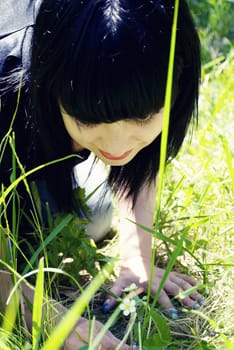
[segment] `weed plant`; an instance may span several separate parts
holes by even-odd
[[[152,300],[149,293],[144,298],[136,297],[132,291],[126,290],[125,298],[132,300],[130,316],[125,317],[118,306],[106,321],[103,332],[119,322],[128,328],[121,332],[123,342],[127,335],[130,342],[139,344],[139,348],[149,350],[184,349],[233,349],[234,343],[233,315],[234,311],[234,254],[233,250],[234,234],[234,165],[233,161],[234,149],[234,123],[233,119],[234,101],[233,97],[234,85],[232,77],[234,73],[234,50],[231,46],[227,57],[210,61],[203,68],[198,127],[191,127],[185,142],[178,156],[165,168],[165,150],[167,139],[167,124],[169,115],[166,111],[160,169],[155,231],[149,231],[154,237],[154,263],[167,268],[164,279],[173,268],[192,275],[200,281],[201,292],[206,299],[200,310],[185,310],[176,298],[172,301],[180,312],[178,321],[170,319],[157,304],[158,295]],[[40,211],[35,204],[34,225],[41,240],[39,248],[28,258],[25,270],[20,276],[17,272],[17,255],[25,252],[18,252],[17,231],[19,218],[17,214],[17,179],[13,173],[11,189],[1,189],[0,205],[1,217],[6,216],[6,207],[9,199],[13,204],[14,222],[0,227],[1,249],[5,254],[2,265],[7,265],[14,275],[15,287],[5,314],[1,315],[0,342],[0,350],[29,349],[58,350],[80,315],[85,311],[90,320],[92,331],[92,311],[89,303],[106,280],[113,272],[113,262],[103,256],[103,250],[99,252],[87,238],[82,249],[86,254],[81,262],[75,261],[75,267],[67,270],[59,259],[59,253],[65,254],[74,244],[77,226],[72,215],[68,215],[53,222],[52,218],[48,230],[41,225]],[[51,294],[53,279],[62,274],[80,290],[80,294],[57,327],[48,320],[47,328],[43,322],[42,305],[48,303],[48,314],[54,306],[47,302]],[[36,276],[35,291],[35,301],[32,306],[33,322],[32,335],[28,334],[24,323],[20,322],[20,308],[15,292],[19,286],[22,278],[27,282],[32,275]],[[77,282],[77,270],[85,263],[94,277],[86,289]],[[13,153],[13,169],[20,164],[14,146],[14,136],[10,132],[5,141],[1,143],[0,158],[4,149],[4,142],[11,142]],[[103,334],[102,333],[82,349],[95,349]],[[61,237],[71,234],[73,241],[63,246]],[[31,193],[25,172],[22,168],[22,177],[28,192]],[[169,74],[166,110],[170,104],[170,74]],[[113,241],[104,249],[107,257],[113,249]],[[173,51],[169,69],[173,68]],[[190,0],[193,5],[199,6],[198,2]],[[79,233],[84,236],[84,225]],[[54,254],[50,247],[51,241],[54,248]],[[212,1],[205,1],[208,3],[215,7]],[[6,245],[6,236],[10,245]],[[101,270],[105,262],[109,262]],[[226,2],[229,7],[232,2]],[[91,253],[92,259],[87,258]]]
[[[202,55],[204,63],[207,63],[221,55],[225,56],[229,53],[232,48],[234,40],[234,30],[233,23],[234,4],[233,0],[205,0],[201,1],[197,0],[188,0],[188,3],[194,17],[196,23],[199,30],[199,34],[202,42]]]

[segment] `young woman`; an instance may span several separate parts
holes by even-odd
[[[156,183],[160,150],[160,136],[163,122],[164,102],[174,7],[174,0],[97,0],[8,0],[0,4],[1,19],[0,23],[1,121],[1,140],[9,129],[15,109],[17,109],[13,125],[17,154],[25,169],[29,170],[38,165],[76,153],[80,157],[73,157],[46,168],[35,176],[42,199],[49,200],[54,213],[74,211],[83,216],[82,204],[75,201],[73,194],[74,187],[79,186],[79,171],[77,165],[87,158],[90,152],[110,167],[108,185],[118,198],[122,218],[120,228],[121,266],[119,275],[111,291],[119,296],[124,288],[133,282],[147,290],[151,263],[151,236],[132,223],[128,219],[152,228],[155,205]],[[200,57],[199,40],[185,0],[180,0],[173,89],[169,134],[168,159],[176,155],[182,143],[192,116],[196,117],[200,71]],[[177,313],[170,300],[170,296],[176,296],[180,290],[187,290],[197,283],[189,276],[172,272],[167,280],[158,302],[176,319]],[[7,145],[1,160],[1,182],[7,187],[11,172],[11,149]],[[181,301],[189,308],[199,308],[200,293],[194,292]],[[156,293],[164,271],[156,267],[153,274],[152,295]],[[82,340],[73,335],[68,340],[66,346],[70,349],[76,348],[87,341],[86,335]],[[114,349],[118,341],[108,333],[102,344],[103,348]],[[77,332],[88,333],[88,327],[84,318],[77,322]],[[104,305],[106,312],[117,302],[109,296]],[[109,206],[104,205],[95,216],[102,215]],[[91,176],[95,169],[91,167]]]

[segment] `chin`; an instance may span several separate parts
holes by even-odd
[[[115,166],[123,166],[130,162],[134,157],[127,158],[122,160],[110,160],[103,157],[101,158],[100,158],[106,165]]]

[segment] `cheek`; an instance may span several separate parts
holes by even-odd
[[[78,142],[82,142],[86,144],[90,144],[94,142],[98,139],[98,137],[99,133],[93,128],[79,127],[80,128],[76,128],[75,137]]]
[[[154,139],[155,139],[159,136],[162,131],[163,123],[163,122],[161,119],[158,121],[159,122],[153,125],[149,128],[149,136],[153,138]]]
[[[153,126],[142,127],[136,134],[138,135],[138,138],[148,143],[152,141],[158,137],[162,130],[160,126],[155,127]]]

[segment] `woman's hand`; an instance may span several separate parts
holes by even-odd
[[[119,276],[111,289],[111,292],[120,297],[125,288],[133,283],[135,283],[139,288],[137,292],[142,294],[143,290],[146,293],[149,286],[149,282],[151,265],[151,260],[138,256],[123,260],[120,270]],[[197,285],[196,282],[192,277],[176,272],[171,272],[168,277],[166,282],[160,294],[158,301],[159,303],[166,311],[175,310],[175,309],[169,297],[175,297],[179,295],[179,293],[187,290]],[[181,299],[182,304],[187,307],[197,309],[199,308],[199,303],[202,299],[201,295],[197,291],[193,291],[190,295]],[[152,297],[156,294],[164,274],[165,270],[157,267],[155,267],[153,275],[151,293]],[[108,298],[104,305],[107,311],[109,306],[111,309],[116,303],[116,299],[109,295]]]
[[[92,341],[89,336],[91,323],[86,318],[80,317],[77,322],[74,328],[66,340],[64,344],[64,350],[76,350]],[[47,310],[44,309],[45,317],[49,315],[50,319],[54,320],[55,324],[61,321],[63,316],[68,310],[62,304],[54,301],[52,298],[47,306]],[[120,340],[115,337],[110,331],[107,331],[103,337],[100,343],[97,348],[103,350],[115,350],[120,343]],[[31,331],[32,320],[32,316],[30,311],[24,301],[24,298],[20,298],[24,305],[24,314],[27,325]],[[33,303],[34,293],[33,289],[24,284],[23,283],[22,289],[24,294],[31,303]],[[93,330],[93,339],[95,339],[102,328],[103,324],[98,321],[94,321],[94,324],[92,324]],[[120,347],[120,350],[128,350],[133,349],[125,344]]]
[[[78,320],[76,327],[67,339],[65,343],[64,350],[76,350],[85,345],[89,343],[89,333],[90,325],[88,320],[82,317]],[[107,331],[102,339],[101,343],[97,349],[106,350],[115,350],[121,341],[115,337],[110,331]],[[98,334],[101,330],[103,326],[103,324],[98,321],[95,321],[94,327],[93,338],[94,340]],[[120,349],[121,350],[128,350],[133,349],[126,345],[122,345]]]
[[[116,296],[120,296],[125,288],[134,282],[139,288],[136,293],[147,292],[149,285],[152,256],[152,237],[155,208],[156,188],[156,183],[148,187],[144,187],[140,190],[133,208],[131,202],[128,198],[121,197],[119,201],[120,221],[119,229],[120,243],[120,252],[121,264],[119,276],[111,290]],[[158,299],[159,304],[174,318],[178,317],[177,313],[169,297],[177,297],[182,292],[196,286],[196,281],[189,276],[175,272],[171,272],[166,281]],[[181,303],[185,306],[191,308],[198,309],[202,298],[198,291],[193,291],[190,295],[181,299]],[[157,267],[155,267],[152,278],[151,295],[154,296],[158,290],[165,270]],[[107,311],[116,304],[116,299],[109,295],[107,300],[104,304],[104,310]]]

